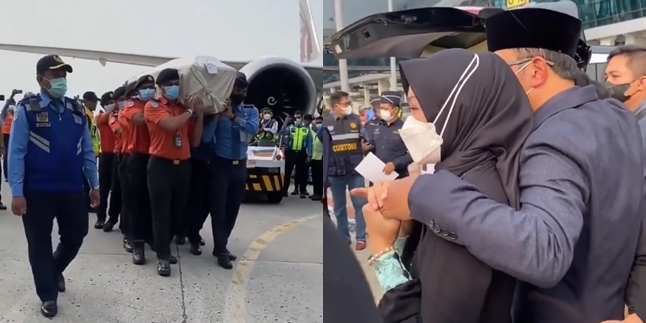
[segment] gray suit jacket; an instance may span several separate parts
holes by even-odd
[[[451,232],[445,238],[467,247],[472,254],[492,267],[509,274],[526,283],[519,283],[514,311],[514,321],[523,323],[592,322],[623,318],[624,293],[637,246],[641,217],[640,211],[644,188],[642,155],[641,148],[640,130],[634,116],[615,100],[599,100],[593,85],[582,88],[576,87],[555,96],[537,111],[533,131],[526,142],[520,158],[521,209],[517,210],[486,198],[476,187],[445,171],[423,176],[414,183],[409,199],[411,214],[417,220],[437,229],[432,232]]]

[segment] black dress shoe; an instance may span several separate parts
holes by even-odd
[[[170,264],[174,264],[173,265],[178,263],[178,259],[174,256],[173,255],[169,256],[169,260],[168,258]]]
[[[94,228],[97,229],[102,229],[104,227],[105,223],[105,221],[103,220],[98,219],[94,225]]]
[[[191,243],[190,252],[192,254],[198,256],[202,254],[202,251],[199,243]]]
[[[64,276],[62,274],[58,274],[56,278],[56,279],[58,290],[61,293],[66,291],[66,285]]]
[[[175,238],[175,243],[178,245],[184,245],[186,242],[186,238],[184,236],[178,235]]]
[[[0,210],[7,210],[7,207],[4,203],[0,202]]]
[[[217,262],[219,266],[225,269],[229,270],[233,268],[233,266],[229,256],[229,254],[224,253],[226,254],[222,254],[217,257]]]
[[[51,318],[55,317],[57,314],[58,309],[56,301],[46,301],[42,303],[41,308],[41,313],[44,317]]]
[[[123,247],[126,252],[131,253],[133,252],[133,247],[129,240],[128,239],[124,237],[123,240]]]
[[[103,224],[103,231],[106,232],[111,232],[113,229],[116,223],[111,221],[108,221]]]
[[[293,191],[292,190],[291,195],[299,195],[299,192],[297,191]]]
[[[142,242],[135,242],[133,248],[132,256],[132,260],[133,264],[138,265],[143,265],[146,263],[145,252],[144,243]]]
[[[167,277],[171,275],[171,268],[169,260],[165,259],[165,260],[160,259],[158,262],[157,271],[160,276]]]
[[[200,246],[205,246],[205,242],[204,239],[200,238],[200,244],[199,242]]]
[[[308,197],[308,194],[304,193],[301,193],[300,196],[301,199],[304,199]]]
[[[237,260],[237,256],[233,255],[230,251],[227,250],[227,254],[228,254],[230,260],[233,261]]]
[[[319,195],[314,195],[310,196],[310,199],[314,201],[321,201],[322,199],[323,198]]]

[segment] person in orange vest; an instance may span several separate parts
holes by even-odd
[[[3,137],[3,143],[6,150],[2,155],[3,160],[2,171],[4,175],[5,182],[8,182],[7,162],[7,158],[8,154],[6,152],[8,149],[9,138],[10,136],[13,119],[14,110],[16,103],[15,98],[14,100],[15,95],[22,93],[22,90],[13,89],[10,97],[5,103],[0,115],[3,121],[2,131]],[[1,210],[5,210],[6,208],[3,204],[0,208]]]

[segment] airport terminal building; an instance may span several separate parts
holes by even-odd
[[[577,4],[579,15],[585,29],[585,34],[589,44],[593,45],[610,46],[629,44],[635,44],[646,45],[646,1],[636,0],[571,0]],[[348,69],[350,85],[355,101],[366,102],[373,96],[382,91],[389,89],[390,63],[389,58],[367,59],[360,59],[348,60]],[[391,0],[394,11],[434,6],[447,7],[463,6],[486,7],[519,8],[530,2],[552,2],[543,0]],[[343,27],[369,15],[388,11],[388,0],[346,0],[342,2]],[[332,53],[324,52],[324,88],[327,93],[341,88],[338,78],[338,62]],[[335,11],[334,0],[324,0],[324,41],[336,32]],[[606,68],[604,62],[590,66],[588,71],[590,75],[598,79]]]

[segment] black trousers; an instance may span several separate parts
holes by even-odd
[[[313,195],[321,197],[323,196],[323,164],[322,160],[312,160],[311,163],[312,175],[313,191]]]
[[[151,206],[148,188],[148,181],[147,170],[149,159],[149,155],[140,153],[132,153],[128,159],[128,167],[127,171],[129,176],[131,191],[131,201],[132,211],[129,216],[130,236],[133,241],[145,241],[152,243],[153,239],[152,228],[152,215]]]
[[[58,291],[56,276],[62,273],[76,256],[88,231],[88,210],[84,203],[87,192],[69,193],[56,193],[32,190],[25,188],[25,197],[27,201],[27,213],[22,218],[28,245],[28,253],[37,293],[41,301],[57,301]],[[54,218],[58,222],[60,241],[54,253],[52,255],[52,232]]]
[[[301,193],[306,193],[307,191],[308,172],[309,166],[307,163],[307,154],[305,150],[298,151],[288,150],[286,152],[285,166],[284,185],[284,191],[288,191],[291,179],[291,175],[295,167],[295,174],[294,178],[295,186],[294,191],[297,191]]]
[[[210,161],[195,160],[191,159],[191,185],[190,194],[188,200],[186,221],[188,228],[188,238],[190,243],[195,244],[199,243],[201,239],[200,232],[209,214],[209,196],[211,196],[211,182],[209,170],[210,165]]]
[[[245,196],[245,189],[247,173],[246,160],[231,160],[219,157],[215,157],[211,163],[209,169],[211,185],[210,202],[211,225],[214,236],[214,250],[215,254],[222,254],[228,252],[227,249],[228,240],[234,228],[236,222],[240,207]]]
[[[9,144],[10,134],[3,134],[3,143],[5,148],[5,152],[3,155],[2,166],[2,170],[4,175],[4,179],[8,181],[8,173],[7,169],[8,162],[8,158]]]
[[[151,156],[148,163],[147,172],[148,175],[147,180],[152,211],[153,231],[155,248],[158,259],[167,259],[171,256],[170,244],[172,236],[172,226],[173,218],[180,219],[185,215],[190,185],[191,168],[189,160],[181,161],[174,161]]]
[[[118,179],[115,161],[117,157],[114,153],[102,153],[99,157],[99,171],[100,193],[100,203],[97,214],[97,219],[104,221],[107,219],[108,213],[110,219],[116,223],[121,211],[121,188]]]
[[[120,181],[121,187],[121,217],[119,223],[119,228],[122,233],[124,237],[129,238],[130,231],[129,227],[130,223],[130,217],[132,213],[132,189],[129,177],[128,170],[128,159],[131,157],[128,155],[121,155],[118,164],[118,176]]]

